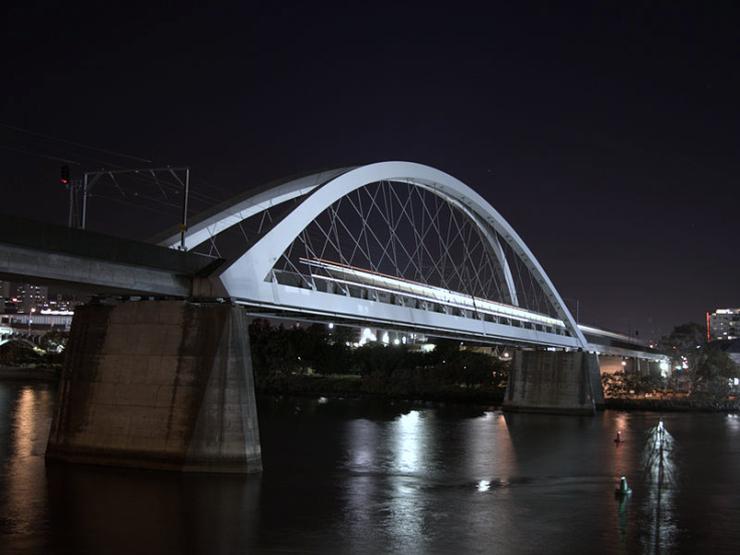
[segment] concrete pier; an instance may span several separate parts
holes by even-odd
[[[50,459],[97,464],[186,471],[244,473],[261,471],[261,455],[248,329],[248,319],[240,308],[225,303],[194,303],[183,301],[140,301],[112,305],[88,305],[77,308],[72,326],[67,356],[60,384],[58,408],[53,420],[46,455]]]
[[[508,411],[517,412],[534,412],[564,414],[584,414],[593,415],[598,405],[603,405],[603,393],[601,387],[597,354],[592,353],[536,350],[520,350],[515,353],[512,363],[503,408]]]

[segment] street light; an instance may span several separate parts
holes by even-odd
[[[30,337],[31,333],[31,326],[33,321],[32,318],[33,314],[37,311],[36,310],[35,308],[31,308],[28,320],[28,334]]]

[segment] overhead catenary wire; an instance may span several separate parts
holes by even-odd
[[[81,166],[82,164],[77,161],[50,155],[17,148],[4,145],[0,145],[0,148],[11,151],[24,154],[35,156],[46,159],[59,162],[66,164]]]
[[[68,145],[79,148],[107,154],[116,157],[129,159],[150,164],[154,162],[149,159],[95,146],[82,143],[68,139],[54,136],[2,122],[0,122],[0,127],[31,136]],[[77,166],[85,165],[80,159],[85,159],[101,166],[100,171],[105,171],[104,167],[113,168],[117,171],[135,171],[135,169],[113,161],[99,159],[84,153],[76,153],[74,158],[57,156],[4,145],[0,145],[4,149]],[[219,201],[223,198],[196,191],[195,195],[199,196],[205,201]],[[209,188],[215,190],[221,189],[207,182],[202,177],[196,180]]]
[[[21,133],[67,144],[81,148],[92,150],[123,158],[134,160],[147,163],[153,163],[152,160],[115,151],[109,149],[105,149],[81,143],[67,139],[56,137],[43,133],[0,122],[0,126]]]

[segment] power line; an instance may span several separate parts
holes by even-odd
[[[0,127],[2,127],[26,134],[64,143],[78,147],[96,151],[116,156],[130,159],[142,162],[153,163],[152,160],[145,159],[140,157],[130,155],[110,150],[98,148],[73,141],[52,136],[11,125],[0,122]]]
[[[0,145],[0,148],[16,152],[40,157],[46,159],[79,166],[83,164],[76,161],[67,159],[39,153],[7,146],[5,145]]]
[[[138,204],[134,202],[131,202],[122,198],[118,197],[105,196],[97,194],[89,194],[87,198],[94,198],[100,200],[105,200],[125,205],[157,214],[162,215],[162,210],[143,204]],[[158,202],[160,201],[154,201],[163,206],[172,207],[179,209],[181,208],[179,206],[168,203]]]
[[[110,150],[98,148],[73,141],[52,136],[42,133],[0,122],[0,126],[15,131],[38,137],[104,153],[148,163],[154,163],[150,160],[146,159]],[[83,166],[82,162],[40,153],[8,146],[0,145],[1,148],[17,152],[77,166]],[[78,153],[78,157],[89,160],[95,163],[115,168],[117,170],[129,170],[130,168],[115,163],[98,160],[93,157],[83,153]],[[215,196],[202,192],[196,192],[194,196],[201,196],[200,200],[204,202],[219,202],[223,200],[221,195]],[[201,185],[218,192],[229,194],[229,191],[222,187],[214,185],[201,178],[196,179]]]

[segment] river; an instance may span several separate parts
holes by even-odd
[[[163,553],[740,553],[740,419],[734,415],[604,412],[592,417],[504,414],[492,408],[376,400],[309,399],[262,397],[259,401],[264,473],[245,477],[196,475],[45,463],[44,449],[57,394],[54,385],[0,382],[0,553],[138,554]],[[662,460],[650,440],[661,417],[667,431]],[[634,492],[621,500],[614,493],[619,476],[626,476]],[[625,442],[618,445],[612,440],[620,429]],[[659,460],[663,477],[658,487]]]

